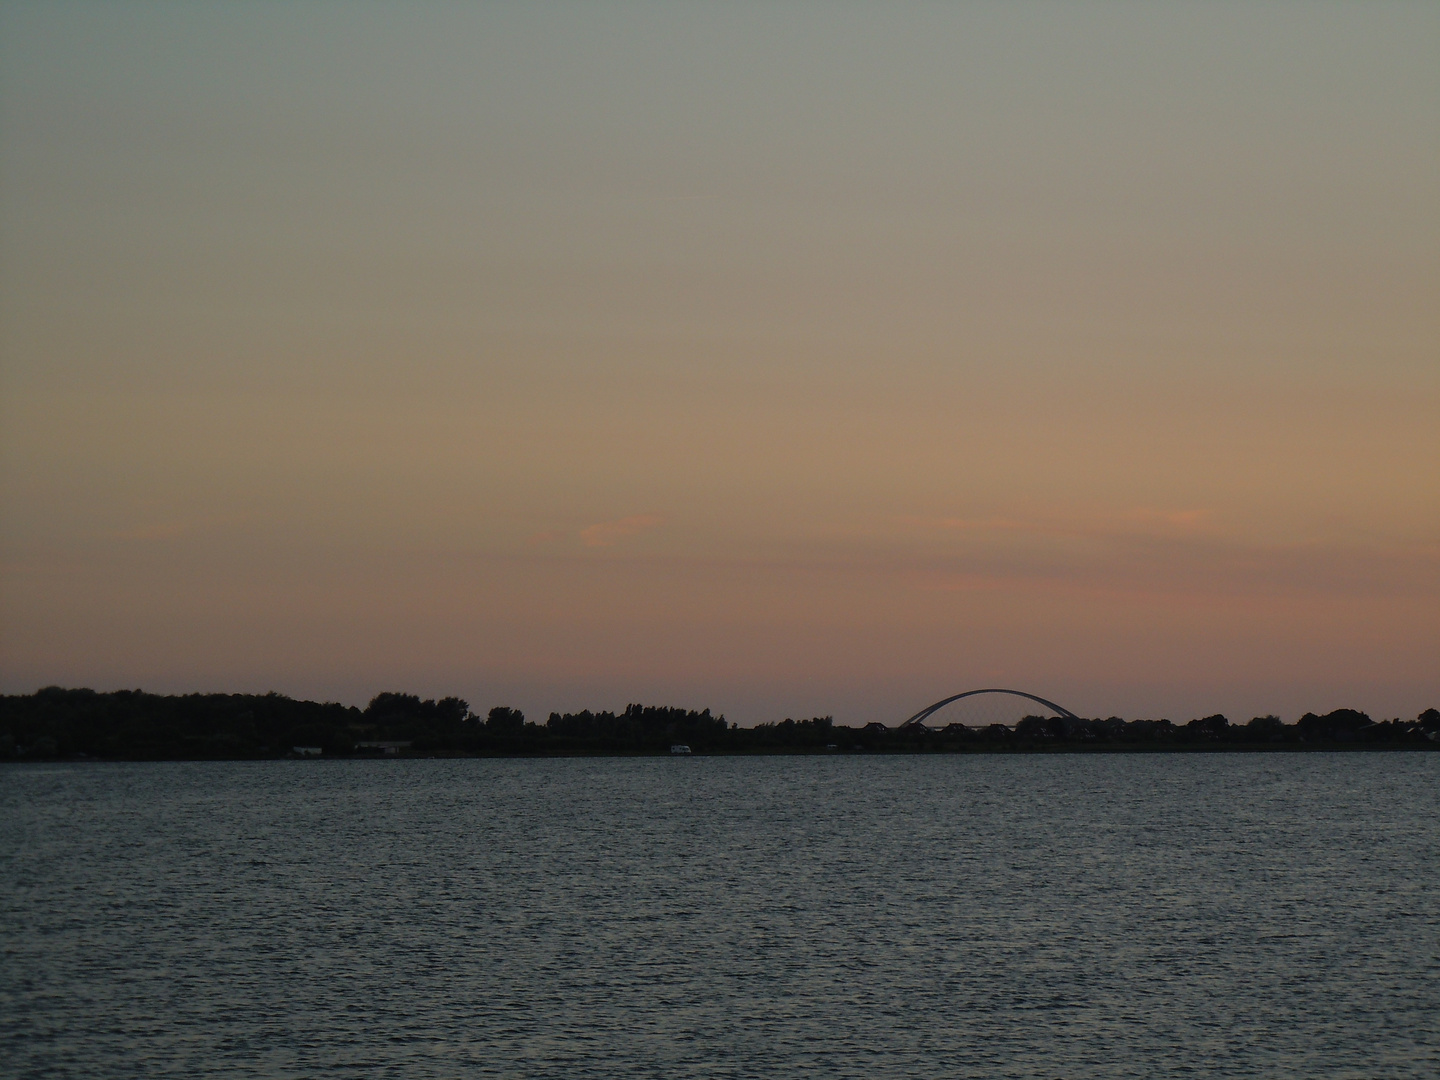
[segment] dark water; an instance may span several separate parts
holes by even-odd
[[[322,762],[0,767],[0,1071],[9,1076],[518,1077],[1138,1077],[1177,1076],[1433,1077],[1440,1074],[1440,755],[1384,754]]]

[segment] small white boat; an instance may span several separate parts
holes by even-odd
[[[671,755],[688,755],[692,753],[691,748],[686,744],[673,744],[670,748]]]

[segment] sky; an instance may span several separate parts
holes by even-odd
[[[547,712],[648,703],[711,709],[745,725],[794,715],[895,723],[940,697],[985,685],[1029,690],[1083,715],[1188,718],[1360,708],[1388,718],[1440,706],[1440,5],[1432,3],[514,4],[0,3],[0,691],[50,686],[282,693],[359,704],[388,689]]]

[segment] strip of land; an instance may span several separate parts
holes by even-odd
[[[1428,709],[1412,720],[1374,720],[1363,712],[1342,708],[1323,715],[1308,713],[1291,725],[1269,715],[1238,724],[1219,714],[1186,722],[1029,716],[1012,727],[838,725],[829,716],[740,727],[710,712],[634,704],[620,712],[551,713],[544,723],[531,722],[518,710],[499,705],[481,716],[459,697],[427,700],[405,693],[380,693],[364,708],[288,698],[282,695],[198,694],[167,696],[136,691],[101,692],[50,687],[29,695],[0,696],[0,760],[185,760],[394,757],[836,753],[970,753],[1365,750],[1440,750],[1440,710]]]

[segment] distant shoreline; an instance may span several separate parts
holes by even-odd
[[[517,710],[498,705],[482,717],[460,698],[425,700],[403,693],[378,694],[365,708],[293,699],[282,695],[155,695],[137,691],[100,692],[49,687],[28,695],[0,695],[0,762],[49,761],[281,760],[286,759],[357,760],[380,759],[931,754],[1176,753],[1242,753],[1440,750],[1440,710],[1428,709],[1412,720],[1375,721],[1363,712],[1342,708],[1323,715],[1308,713],[1292,725],[1268,715],[1239,725],[1218,714],[1187,722],[1030,716],[1012,727],[842,726],[825,716],[741,728],[706,710],[631,705],[622,712],[551,713],[544,724],[531,723]]]

